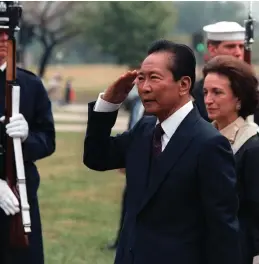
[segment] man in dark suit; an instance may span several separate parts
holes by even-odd
[[[161,40],[154,43],[149,50],[147,58],[143,61],[139,72],[133,71],[123,75],[100,96],[97,101],[89,104],[89,115],[84,147],[84,164],[93,170],[103,171],[121,168],[126,168],[127,192],[127,209],[122,230],[120,236],[115,262],[117,264],[159,264],[219,264],[239,263],[238,226],[237,214],[238,204],[236,189],[236,180],[234,158],[228,140],[200,116],[199,112],[193,105],[190,94],[195,78],[195,68],[196,64],[194,54],[190,48],[181,44],[176,44],[166,40]],[[132,83],[136,77],[140,96],[147,113],[155,116],[145,116],[135,125],[133,129],[115,137],[110,136],[112,128],[116,121],[118,109],[132,87]]]
[[[2,128],[6,131],[7,135],[13,138],[21,138],[22,144],[25,174],[26,180],[28,202],[30,206],[31,228],[31,232],[28,237],[29,239],[29,247],[20,249],[11,248],[9,245],[9,233],[10,215],[15,215],[19,210],[19,203],[9,187],[6,183],[6,175],[0,175],[0,264],[44,264],[44,257],[40,213],[39,208],[37,191],[40,183],[40,177],[35,162],[36,161],[52,154],[55,149],[55,131],[53,117],[51,108],[51,104],[46,91],[40,79],[32,73],[23,69],[17,68],[17,83],[20,87],[20,114],[12,116],[9,123],[5,126],[1,124]],[[0,36],[0,109],[1,122],[5,119],[5,83],[6,77],[7,35],[1,31]],[[3,137],[0,138],[2,144]]]

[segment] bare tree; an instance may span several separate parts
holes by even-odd
[[[81,27],[77,23],[77,14],[80,13],[85,6],[84,2],[74,1],[22,1],[23,9],[23,16],[21,26],[23,27],[21,30],[21,39],[23,36],[24,42],[24,47],[26,42],[30,38],[36,38],[42,45],[44,50],[40,60],[38,71],[38,76],[43,77],[45,72],[46,66],[52,54],[54,47],[59,44],[76,36],[82,32]],[[30,35],[28,38],[28,31]]]

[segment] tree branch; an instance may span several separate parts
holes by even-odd
[[[51,23],[56,19],[61,18],[59,17],[64,17],[64,16],[67,12],[71,12],[71,10],[73,7],[75,3],[72,1],[68,2],[60,2],[63,4],[59,4],[58,9],[57,9],[52,13],[54,14],[49,14],[48,17],[48,22]]]
[[[59,37],[55,39],[55,41],[57,44],[62,42],[66,40],[66,39],[70,39],[75,37],[81,33],[81,30],[76,30],[74,31],[68,32],[63,35],[62,35]]]
[[[46,17],[47,15],[47,13],[50,9],[53,3],[52,1],[46,1],[45,3],[44,1],[44,6],[42,12],[41,10],[41,15],[42,17]]]

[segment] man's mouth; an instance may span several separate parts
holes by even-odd
[[[144,99],[143,102],[144,103],[148,103],[156,101],[154,100],[148,99]]]

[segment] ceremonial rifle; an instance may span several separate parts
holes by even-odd
[[[20,212],[15,214],[14,216],[10,216],[10,221],[9,244],[11,248],[25,248],[29,246],[28,235],[31,231],[31,225],[29,207],[27,199],[27,192],[22,149],[21,140],[20,138],[11,138],[5,132],[4,134],[3,149],[4,167],[2,171],[6,177],[6,180],[10,188],[18,199],[20,206]],[[5,125],[8,124],[11,116],[19,113],[20,103],[20,87],[16,81],[16,45],[15,32],[20,31],[19,23],[22,13],[22,7],[18,1],[0,1],[0,31],[4,32],[8,35],[7,46],[7,50],[5,96]]]
[[[249,19],[245,20],[245,35],[244,52],[244,61],[251,65],[252,49],[252,45],[254,42],[254,20],[252,16],[252,1],[250,1],[249,11],[248,18]]]

